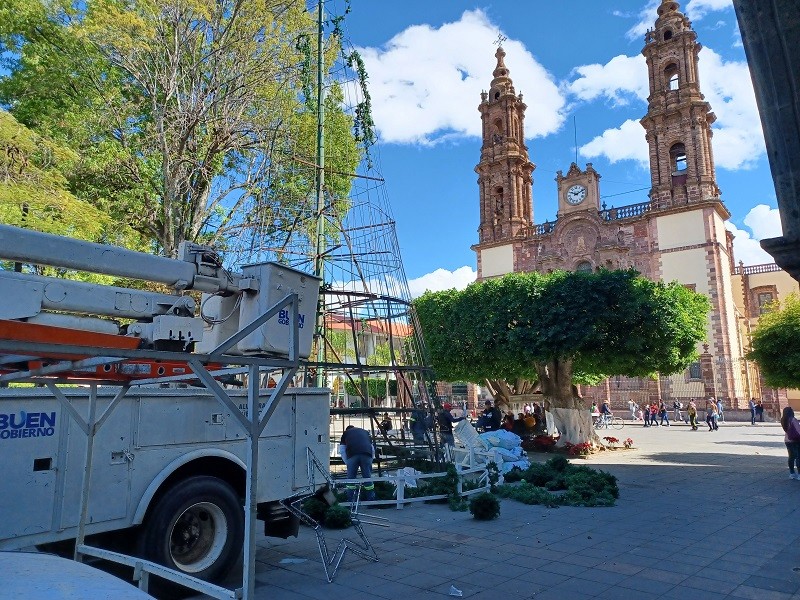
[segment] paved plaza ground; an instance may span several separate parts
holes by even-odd
[[[469,513],[451,512],[446,505],[411,505],[402,510],[389,509],[365,511],[389,519],[390,528],[364,527],[381,560],[373,564],[348,553],[333,584],[326,581],[312,530],[302,528],[299,536],[285,541],[262,537],[258,543],[257,598],[268,600],[412,599],[448,597],[451,585],[462,591],[465,598],[514,600],[521,599],[698,599],[749,598],[761,600],[800,600],[800,482],[788,479],[783,433],[778,424],[723,424],[718,432],[692,431],[685,425],[647,429],[629,424],[614,437],[632,437],[638,450],[603,453],[584,462],[610,472],[619,478],[620,497],[615,508],[544,508],[502,499],[501,516],[492,522],[475,522]],[[331,543],[353,531],[329,532]]]

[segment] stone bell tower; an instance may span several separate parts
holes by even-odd
[[[528,158],[527,148],[524,143],[524,116],[526,107],[521,94],[516,94],[507,68],[504,63],[505,51],[499,46],[495,55],[497,62],[489,92],[482,92],[479,108],[482,121],[482,143],[480,161],[475,169],[478,175],[480,207],[479,245],[512,240],[522,229],[532,226],[532,173],[536,166]]]
[[[667,208],[688,205],[711,200],[719,200],[720,192],[717,186],[711,141],[712,135],[711,125],[717,119],[700,90],[698,70],[698,55],[702,47],[696,40],[697,36],[689,21],[678,9],[678,3],[672,0],[662,0],[654,28],[647,33],[643,51],[648,67],[649,86],[648,111],[641,123],[645,129],[649,150],[651,177],[650,201],[655,208]]]

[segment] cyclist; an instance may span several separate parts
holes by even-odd
[[[598,421],[600,423],[605,423],[610,421],[613,416],[613,414],[610,409],[608,401],[606,399],[602,404],[599,410],[600,415]]]

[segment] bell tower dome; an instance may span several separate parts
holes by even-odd
[[[489,92],[482,92],[479,108],[482,121],[482,143],[480,160],[475,170],[478,175],[480,206],[479,244],[513,239],[520,231],[532,225],[532,175],[535,165],[530,162],[524,140],[524,116],[526,107],[521,93],[516,94],[509,72],[504,62],[505,51],[499,46],[495,54],[497,62]]]
[[[698,67],[698,55],[702,47],[696,40],[697,36],[688,19],[678,10],[679,4],[673,0],[661,0],[654,29],[647,31],[643,52],[647,62],[649,82],[648,112],[641,121],[649,147],[651,181],[650,202],[657,208],[668,208],[719,199],[720,193],[716,180],[711,140],[712,136],[711,124],[717,119],[700,90]]]

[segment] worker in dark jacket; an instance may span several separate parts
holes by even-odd
[[[412,411],[410,419],[410,429],[415,443],[425,443],[425,436],[428,429],[427,422],[427,415],[424,409],[420,408],[417,408]]]
[[[481,416],[478,421],[477,426],[485,431],[494,431],[499,429],[501,425],[502,416],[499,409],[493,405],[491,400],[486,400],[485,404],[485,408]]]
[[[374,456],[374,447],[369,433],[364,429],[349,425],[345,430],[340,441],[340,454],[347,467],[347,479],[357,479],[359,469],[362,478],[370,480],[362,486],[365,492],[364,500],[375,500],[374,484],[371,480],[372,461]],[[349,501],[354,501],[358,485],[348,483],[346,487]]]
[[[451,411],[453,407],[451,403],[444,403],[437,416],[437,420],[442,441],[443,444],[454,445],[453,429],[454,423],[464,420],[464,417],[454,417]]]

